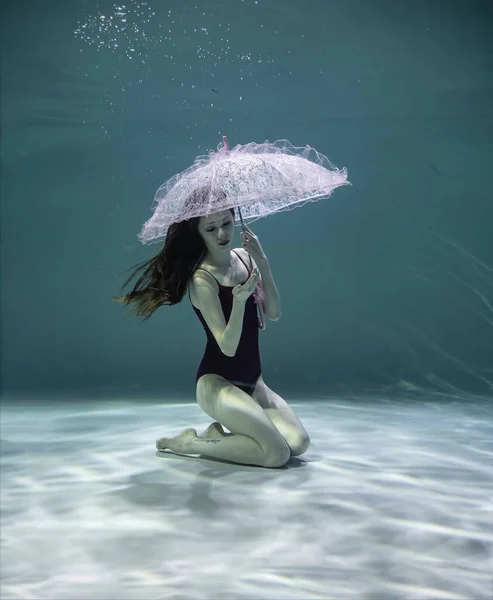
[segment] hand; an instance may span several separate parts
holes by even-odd
[[[232,291],[234,298],[246,301],[255,290],[259,279],[259,270],[255,267],[252,272],[248,280],[242,285],[238,285],[234,287]]]
[[[240,236],[242,240],[242,244],[243,248],[247,251],[255,262],[258,263],[266,258],[257,236],[244,224],[243,227],[243,231]]]

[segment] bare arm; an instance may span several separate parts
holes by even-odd
[[[268,260],[264,253],[263,257],[256,262],[252,259],[253,265],[258,267],[260,275],[260,286],[261,284],[265,296],[264,307],[264,313],[271,321],[277,321],[281,315],[281,305],[280,296],[273,278]],[[241,248],[242,255],[247,262],[249,259],[249,255],[247,251]]]
[[[275,321],[279,320],[281,313],[281,309],[280,296],[273,278],[267,258],[266,257],[257,263],[257,264],[261,277],[261,284],[265,295],[264,312],[269,319]]]
[[[211,276],[203,271],[197,271],[193,277],[192,283],[197,304],[221,351],[228,357],[233,357],[236,353],[241,335],[243,326],[244,314],[246,302],[246,298],[235,296],[233,294],[233,302],[231,314],[227,325],[218,295],[218,286]]]
[[[223,353],[232,358],[236,353],[242,333],[246,300],[233,297],[233,302],[232,309],[229,321],[222,334],[220,348],[222,349]]]

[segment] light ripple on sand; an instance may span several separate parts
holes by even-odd
[[[269,470],[186,457],[156,456],[154,439],[190,426],[204,429],[210,422],[195,405],[107,407],[103,410],[37,409],[34,415],[9,409],[2,422],[1,492],[2,598],[94,599],[209,598],[237,599],[321,598],[410,599],[447,598],[489,600],[493,538],[493,466],[490,459],[493,410],[470,403],[433,406],[433,402],[406,404],[386,400],[363,406],[361,402],[293,402],[311,436],[312,448],[300,459],[292,459],[287,469]]]

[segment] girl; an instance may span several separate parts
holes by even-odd
[[[305,453],[310,442],[307,432],[288,404],[265,384],[262,377],[258,341],[258,318],[253,293],[258,285],[262,290],[264,315],[272,321],[280,318],[280,298],[266,257],[256,235],[245,225],[242,234],[242,248],[232,249],[234,226],[234,208],[172,224],[168,229],[163,249],[154,257],[135,270],[123,287],[140,271],[144,270],[131,293],[116,300],[134,304],[136,314],[148,320],[157,307],[165,304],[172,305],[181,301],[188,290],[191,303],[206,332],[207,345],[196,376],[196,399],[203,411],[215,420],[200,436],[195,429],[187,429],[177,436],[158,439],[156,443],[158,450],[169,449],[177,453],[203,455],[243,464],[280,468],[291,457]],[[199,201],[208,190],[198,190],[191,201]],[[249,255],[254,269],[249,269]],[[222,424],[232,433],[225,433]]]

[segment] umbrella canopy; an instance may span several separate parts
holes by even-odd
[[[251,222],[270,214],[294,208],[329,196],[337,187],[349,185],[346,168],[338,169],[325,156],[309,146],[295,147],[286,140],[278,140],[273,143],[250,143],[229,148],[225,137],[217,148],[217,152],[211,152],[207,155],[197,157],[192,166],[165,182],[156,192],[152,217],[144,224],[138,237],[144,244],[163,239],[170,224],[232,208],[241,209],[235,217],[237,223],[243,220]]]

